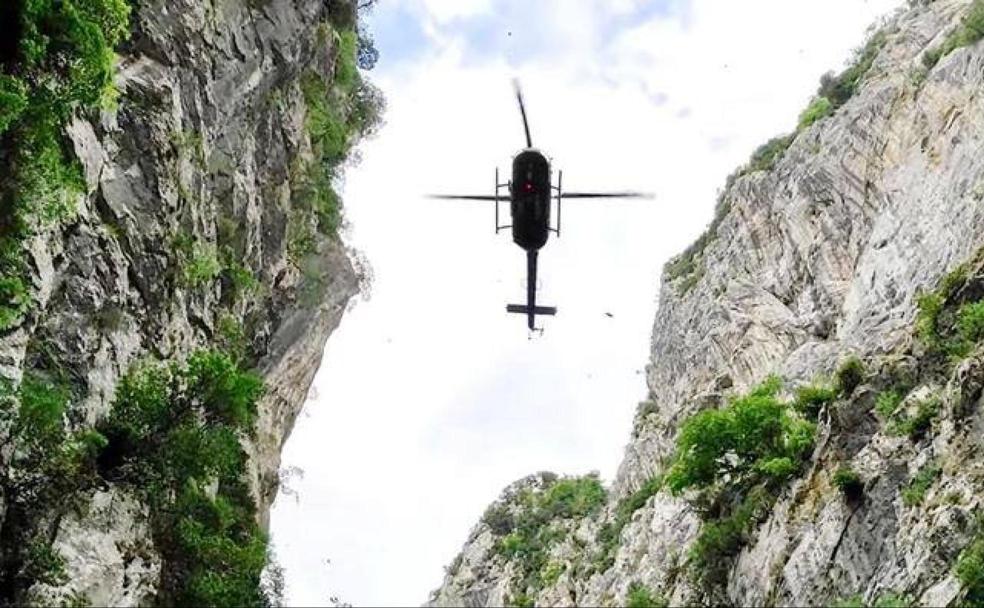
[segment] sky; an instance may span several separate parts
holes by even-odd
[[[595,471],[610,482],[629,439],[635,407],[646,397],[645,375],[662,265],[696,238],[712,217],[716,196],[727,175],[768,138],[792,130],[826,70],[842,68],[875,20],[900,5],[902,0],[584,0],[381,0],[368,19],[381,59],[367,76],[383,90],[389,104],[381,132],[358,148],[362,161],[348,169],[341,187],[346,207],[345,241],[370,261],[373,277],[370,296],[354,302],[326,346],[324,360],[283,454],[284,487],[271,512],[271,537],[286,579],[288,605],[327,605],[333,598],[359,606],[418,605],[425,602],[489,503],[514,480],[543,469],[576,476]],[[564,203],[561,234],[541,251],[537,303],[558,307],[557,317],[539,319],[544,333],[530,336],[522,316],[505,314],[504,304],[525,300],[525,256],[505,232],[495,235],[493,203],[428,200],[424,193],[492,193],[496,166],[506,176],[512,157],[525,144],[511,79],[522,82],[533,141],[563,173],[564,190],[637,190],[654,193],[651,201],[572,201]]]

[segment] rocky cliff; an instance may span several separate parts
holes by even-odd
[[[476,525],[430,605],[846,605],[943,605],[984,600],[984,529],[979,519],[984,487],[982,387],[984,383],[984,155],[984,2],[967,0],[912,1],[873,32],[846,71],[826,76],[795,132],[768,142],[728,180],[709,231],[664,269],[647,379],[651,397],[640,405],[622,466],[608,489],[595,479],[536,474],[511,486]]]
[[[358,41],[355,4],[344,0],[263,0],[224,2],[200,0],[67,0],[60,2],[5,2],[1,11],[5,37],[0,54],[0,189],[3,227],[0,293],[0,371],[2,375],[0,547],[0,604],[71,602],[74,606],[165,603],[242,605],[275,601],[276,589],[261,588],[260,573],[266,563],[265,519],[278,485],[279,452],[305,399],[325,343],[361,281],[338,237],[342,207],[331,185],[352,145],[376,126],[381,98],[356,71]]]

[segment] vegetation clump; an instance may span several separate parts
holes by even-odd
[[[818,92],[818,96],[829,100],[833,111],[845,104],[857,91],[862,81],[870,70],[875,59],[887,41],[887,32],[883,29],[875,32],[866,42],[863,46],[856,50],[851,65],[839,74],[829,72],[822,76]]]
[[[972,261],[959,265],[942,279],[935,290],[920,295],[917,299],[918,312],[916,322],[916,335],[930,356],[938,358],[948,366],[965,357],[984,339],[984,301],[973,297],[979,292],[979,278],[969,276],[971,266],[984,259],[984,249],[977,253]]]
[[[553,479],[540,492],[525,488],[505,501],[489,507],[482,519],[498,537],[495,546],[496,553],[514,564],[516,575],[512,585],[512,605],[518,605],[527,598],[531,601],[542,588],[558,578],[563,570],[563,565],[549,561],[549,550],[565,536],[563,521],[582,519],[598,512],[608,495],[595,474],[584,477]]]
[[[837,396],[837,391],[831,387],[819,385],[806,385],[796,389],[793,407],[804,416],[811,420],[816,420],[822,407],[834,401]]]
[[[841,395],[847,397],[860,385],[865,381],[865,374],[864,365],[860,359],[855,356],[851,356],[841,364],[836,373],[836,386]]]
[[[876,399],[875,406],[875,412],[884,419],[890,418],[897,410],[903,399],[903,397],[896,390],[887,390],[880,393]]]
[[[737,553],[756,524],[767,514],[779,492],[788,480],[799,472],[813,448],[815,425],[801,416],[791,403],[782,401],[777,397],[782,384],[778,377],[772,376],[745,395],[733,398],[726,407],[699,412],[684,422],[678,436],[674,460],[664,480],[666,487],[675,495],[691,489],[698,491],[692,500],[704,519],[701,531],[690,551],[689,567],[695,582],[709,589],[715,588],[724,582],[728,559]]]
[[[979,605],[984,604],[984,535],[979,532],[970,543],[963,549],[958,558],[955,567],[956,575],[965,591],[964,602],[968,605]],[[978,528],[982,525],[978,521]]]
[[[797,130],[801,130],[807,128],[817,121],[831,114],[835,109],[833,103],[826,97],[821,95],[813,99],[808,107],[800,114],[798,124]]]
[[[958,48],[974,44],[984,36],[984,0],[974,0],[957,28],[949,34],[940,46],[929,50],[923,55],[923,64],[927,69],[931,69],[937,64],[939,60]]]
[[[166,602],[182,605],[263,605],[269,603],[259,578],[267,562],[267,539],[255,522],[255,508],[244,478],[246,458],[239,439],[251,433],[256,413],[256,403],[263,392],[262,380],[255,374],[241,370],[231,357],[221,352],[204,350],[192,354],[183,364],[145,362],[134,367],[121,379],[110,415],[97,427],[108,441],[97,460],[103,477],[131,485],[150,505],[155,544],[163,554],[162,595]]]
[[[306,128],[312,145],[313,159],[295,174],[294,191],[294,205],[301,212],[294,220],[290,229],[292,254],[296,259],[313,251],[315,232],[333,237],[341,225],[341,203],[333,185],[338,168],[345,159],[355,141],[373,133],[380,123],[384,102],[380,91],[362,77],[358,70],[359,38],[355,31],[348,26],[341,29],[337,34],[336,54],[337,58],[333,77],[330,83],[314,72],[305,73],[301,81],[301,89],[307,109]]]
[[[668,282],[682,278],[686,279],[678,285],[678,293],[682,295],[688,292],[696,283],[703,274],[703,253],[707,246],[716,238],[718,229],[730,210],[730,206],[724,199],[723,194],[716,206],[714,216],[710,224],[694,243],[687,247],[685,251],[668,261],[663,270]]]
[[[941,404],[939,398],[931,397],[915,403],[915,412],[910,415],[896,414],[891,421],[889,427],[889,432],[894,435],[901,436],[906,436],[913,441],[920,441],[931,427],[938,414]]]
[[[903,503],[909,507],[917,506],[922,503],[927,491],[941,474],[941,470],[939,466],[934,463],[926,463],[916,474],[906,487],[901,492]]]
[[[67,582],[63,559],[51,545],[50,531],[43,518],[50,515],[57,517],[69,512],[96,482],[96,455],[106,444],[106,437],[92,430],[72,432],[66,429],[66,418],[71,397],[68,387],[43,376],[28,372],[16,388],[8,380],[0,383],[0,448],[8,457],[0,471],[0,485],[5,507],[0,548],[0,605],[20,605],[31,602],[26,593],[35,584],[59,585]]]
[[[116,95],[112,85],[114,62],[113,48],[128,34],[130,6],[125,0],[88,0],[84,2],[57,2],[33,0],[19,3],[3,15],[18,24],[10,28],[17,36],[10,46],[14,51],[0,76],[0,132],[4,150],[0,167],[0,286],[0,331],[12,328],[26,311],[29,301],[27,271],[23,257],[23,242],[40,226],[63,221],[72,215],[75,198],[84,192],[84,182],[81,171],[61,131],[73,113],[111,104]]]
[[[856,502],[863,497],[864,485],[858,473],[848,466],[841,466],[835,473],[833,477],[833,483],[841,492],[848,501]]]
[[[628,608],[667,608],[669,604],[667,600],[661,596],[652,592],[646,585],[636,582],[630,584],[626,598],[625,606]]]

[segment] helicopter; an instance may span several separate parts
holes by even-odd
[[[538,252],[547,243],[550,231],[555,233],[559,239],[561,228],[561,202],[568,199],[619,198],[652,198],[650,194],[635,192],[563,192],[562,187],[563,171],[558,171],[557,186],[552,185],[550,160],[538,149],[533,147],[522,91],[518,81],[513,81],[514,88],[523,123],[527,146],[512,158],[512,179],[505,183],[500,183],[498,167],[495,172],[495,189],[493,195],[432,194],[429,198],[477,201],[493,201],[495,205],[495,232],[511,228],[514,243],[527,252],[527,304],[507,304],[506,312],[526,315],[529,331],[543,331],[535,326],[535,316],[556,316],[557,307],[536,305],[536,285]],[[500,226],[499,203],[508,200],[510,204],[511,224]],[[556,227],[551,225],[551,200],[557,201]],[[509,193],[505,196],[499,193],[504,187]]]

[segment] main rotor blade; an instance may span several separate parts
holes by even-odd
[[[632,192],[589,193],[568,192],[564,192],[560,194],[562,199],[575,198],[626,198],[649,199],[655,198],[652,194],[648,193]]]
[[[493,201],[497,200],[497,197],[490,195],[464,195],[442,194],[431,194],[426,196],[432,199],[459,200]],[[499,196],[498,200],[503,201],[507,201],[509,200],[508,196]]]
[[[514,79],[513,83],[519,106],[522,117],[525,134],[528,148],[532,148],[531,138],[523,97],[518,79]]]

